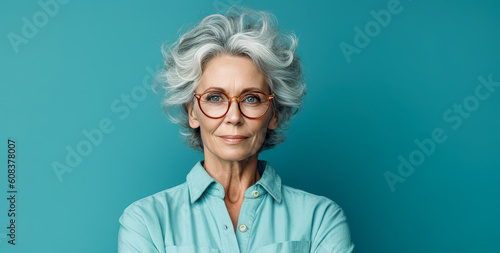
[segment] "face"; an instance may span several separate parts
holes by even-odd
[[[262,117],[258,119],[249,119],[243,116],[238,108],[236,100],[232,101],[228,112],[224,117],[217,119],[213,119],[208,117],[201,111],[195,98],[194,106],[190,103],[187,104],[189,115],[189,123],[192,128],[196,128],[200,127],[201,136],[203,141],[205,157],[210,156],[214,156],[219,159],[227,161],[240,161],[257,154],[264,141],[268,129],[275,129],[278,125],[278,115],[273,113],[271,109]],[[251,88],[262,92],[266,94],[271,94],[270,89],[265,80],[265,75],[259,71],[250,58],[241,56],[222,55],[211,59],[205,66],[198,86],[195,90],[196,94],[201,94],[210,89],[220,88],[230,97],[236,96],[238,97],[242,94],[244,89]],[[238,136],[246,137],[242,139],[232,139],[226,137],[228,136]]]

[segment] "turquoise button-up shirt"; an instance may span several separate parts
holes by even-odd
[[[345,252],[352,252],[354,247],[351,241],[349,229],[343,210],[332,200],[284,185],[275,170],[265,160],[258,160],[258,170],[261,176],[260,180],[246,190],[238,221],[238,225],[235,232],[224,201],[225,194],[222,185],[210,176],[203,167],[202,161],[198,161],[187,176],[187,182],[136,201],[126,208],[119,219],[118,253],[134,252],[189,253],[249,253],[268,252],[277,253],[282,252],[293,253],[312,252],[316,253]]]

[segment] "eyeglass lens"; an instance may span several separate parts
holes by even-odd
[[[248,117],[255,118],[262,116],[267,110],[269,106],[270,102],[266,95],[258,92],[248,92],[250,93],[245,93],[240,96],[240,104],[239,102],[240,109],[243,114]],[[200,99],[200,104],[201,108],[208,116],[216,118],[224,115],[228,109],[229,105],[229,99],[224,93],[218,92],[209,92],[202,95]]]

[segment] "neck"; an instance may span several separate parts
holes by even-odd
[[[212,155],[208,152],[205,152],[205,159],[203,165],[208,174],[223,186],[225,193],[225,201],[231,204],[243,201],[245,192],[248,188],[256,183],[261,178],[257,168],[258,158],[258,153],[248,158],[238,161],[229,161],[220,159]]]

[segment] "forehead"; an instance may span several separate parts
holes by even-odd
[[[205,65],[200,82],[197,88],[197,92],[202,92],[215,87],[219,88],[230,94],[239,94],[244,90],[251,89],[259,90],[265,92],[269,92],[270,90],[264,75],[253,62],[250,58],[242,56],[221,55],[213,58]]]

